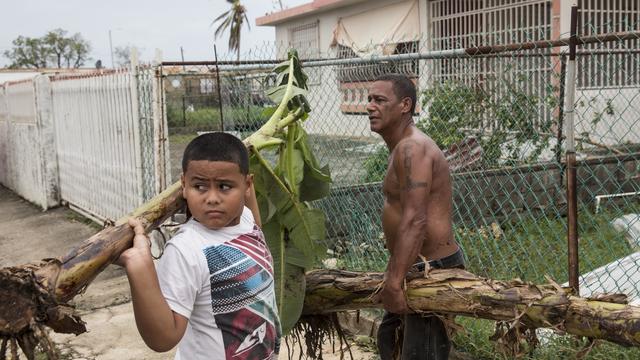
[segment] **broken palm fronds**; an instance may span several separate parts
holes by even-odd
[[[320,168],[310,149],[305,131],[298,123],[306,119],[310,110],[306,97],[306,76],[303,72],[295,50],[290,50],[289,59],[275,67],[276,86],[268,91],[268,95],[279,105],[269,110],[272,116],[259,130],[243,141],[251,153],[251,171],[255,177],[255,185],[266,236],[273,255],[279,309],[284,330],[290,329],[300,317],[304,299],[304,272],[316,258],[325,252],[322,245],[325,232],[324,213],[309,207],[307,202],[324,197],[329,191],[330,178],[327,167]],[[117,259],[122,252],[132,245],[133,232],[127,223],[128,217],[136,217],[142,220],[148,233],[185,205],[179,181],[116,223],[99,232],[59,259],[48,259],[35,263],[0,269],[0,359],[5,359],[8,349],[12,358],[17,358],[19,345],[28,359],[33,359],[35,347],[40,344],[51,359],[56,357],[43,326],[48,326],[57,332],[79,334],[86,331],[84,323],[66,302],[84,291],[100,272]],[[277,164],[273,166],[260,154],[260,150],[277,148],[279,156]]]
[[[562,288],[556,284],[535,285],[518,280],[500,281],[482,278],[463,270],[455,269],[432,269],[427,276],[412,274],[408,277],[406,294],[410,308],[417,312],[462,315],[499,321],[506,325],[501,334],[497,334],[496,339],[517,334],[524,335],[527,329],[550,328],[559,332],[595,339],[602,339],[626,346],[640,346],[640,308],[622,303],[620,296],[585,298],[573,296],[569,288]],[[383,273],[363,273],[335,270],[318,270],[307,273],[307,289],[303,314],[320,314],[346,310],[380,307],[375,301],[375,291],[383,281]]]

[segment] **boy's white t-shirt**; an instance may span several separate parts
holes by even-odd
[[[189,319],[186,331],[178,346],[175,359],[187,360],[206,359],[254,359],[258,360],[276,358],[280,343],[280,327],[275,298],[272,258],[261,231],[255,224],[250,210],[245,207],[238,225],[212,231],[193,219],[182,226],[176,235],[169,241],[157,267],[158,276],[162,293],[173,311]]]

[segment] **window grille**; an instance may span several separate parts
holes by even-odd
[[[419,64],[418,60],[406,60],[404,61],[397,61],[386,63],[382,62],[378,62],[367,64],[342,65],[338,67],[338,78],[341,83],[358,82],[371,81],[380,75],[387,73],[400,73],[406,75],[411,78],[416,78],[419,74]],[[419,52],[419,41],[398,43],[393,54],[402,54],[415,53]],[[349,47],[341,45],[337,45],[337,57],[341,59],[357,58],[355,52]]]
[[[577,68],[577,87],[582,89],[587,88],[620,87],[640,85],[640,39],[623,41],[589,44],[578,47]],[[595,0],[587,1],[579,0],[578,33],[582,36],[586,36],[614,32],[636,31],[640,30],[640,3],[636,0]]]
[[[366,109],[369,83],[375,80],[378,76],[388,73],[398,73],[406,75],[410,78],[417,84],[419,72],[419,60],[406,60],[402,61],[383,62],[377,61],[372,63],[339,65],[337,68],[337,75],[340,85],[340,91],[342,95],[341,111],[345,114],[367,114]],[[398,54],[415,53],[419,52],[419,41],[409,42],[398,43],[393,54]],[[355,52],[349,47],[341,45],[337,45],[337,57],[342,59],[357,58]],[[420,109],[419,104],[415,109]]]
[[[318,21],[293,27],[289,29],[289,46],[297,50],[301,60],[318,58],[320,55],[319,36],[318,27]],[[313,85],[320,84],[320,70],[317,68],[309,68],[305,70],[308,77],[308,84]]]
[[[430,0],[430,50],[442,50],[491,45],[510,44],[541,40],[551,39],[551,0]],[[552,78],[555,59],[549,58],[550,48],[528,51],[524,51],[516,56],[479,56],[471,58],[448,58],[429,62],[433,74],[429,81],[433,85],[453,81],[470,86],[498,99],[510,94],[515,89],[528,94],[541,94],[548,93],[546,87],[553,83]],[[501,126],[493,122],[489,113],[483,125],[486,130],[494,129]],[[551,116],[552,109],[540,107],[540,112],[548,120]]]
[[[203,94],[210,94],[214,92],[214,83],[213,79],[205,78],[204,79],[200,79],[200,93]]]

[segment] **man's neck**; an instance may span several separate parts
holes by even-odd
[[[382,133],[380,134],[385,142],[390,152],[392,152],[400,141],[410,135],[415,125],[412,118],[409,118],[399,122],[397,127],[389,129],[389,133]]]

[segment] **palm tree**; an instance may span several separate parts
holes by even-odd
[[[239,0],[227,0],[227,2],[231,4],[231,9],[230,9],[215,19],[212,24],[219,23],[219,24],[215,32],[215,38],[217,38],[221,35],[229,28],[229,49],[232,51],[236,51],[238,62],[240,58],[240,45],[242,24],[246,23],[250,30],[249,22],[246,13],[246,8],[241,4]]]

